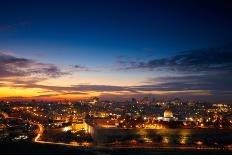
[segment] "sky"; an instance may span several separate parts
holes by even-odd
[[[17,1],[8,0],[1,2],[0,11],[0,98],[61,99],[85,99],[97,96],[103,99],[124,100],[134,97],[139,98],[146,97],[168,99],[177,97],[187,100],[198,100],[225,103],[232,103],[232,3],[228,0],[196,0],[192,1],[178,0],[174,1],[170,0],[79,0],[59,0],[55,1],[43,0],[27,1],[23,0]]]

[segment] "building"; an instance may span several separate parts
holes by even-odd
[[[179,119],[175,117],[174,118],[173,112],[170,110],[165,110],[163,116],[164,117],[160,117],[156,118],[159,120],[166,121],[170,122],[168,121],[176,121]]]

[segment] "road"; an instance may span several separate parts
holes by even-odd
[[[140,145],[142,146],[136,145],[116,145],[112,146],[104,145],[99,145],[93,146],[92,144],[88,143],[66,143],[58,142],[44,141],[40,140],[40,139],[43,134],[44,130],[45,130],[43,125],[39,123],[33,123],[36,124],[38,127],[38,133],[34,140],[35,143],[46,144],[60,145],[67,146],[72,146],[87,147],[91,149],[124,149],[128,148],[128,149],[132,148],[157,149],[174,149],[189,150],[193,150],[197,149],[202,150],[219,150],[223,148],[216,147],[198,146],[177,146],[179,147],[173,146],[152,146]],[[229,148],[225,148],[223,149],[232,150],[231,148],[232,146],[227,147]]]
[[[208,150],[217,150],[222,148],[212,147],[211,147],[203,146],[205,147],[187,146],[180,146],[176,147],[172,146],[151,146],[141,145],[143,146],[135,145],[115,145],[111,146],[105,145],[98,145],[94,146],[90,143],[68,143],[56,142],[46,141],[40,140],[40,139],[43,134],[45,129],[43,125],[39,123],[36,123],[32,121],[30,121],[28,122],[39,127],[38,128],[37,134],[33,141],[36,143],[47,144],[59,145],[68,146],[75,146],[84,147],[88,147],[92,149],[113,149],[138,148],[156,149],[178,149],[191,150],[195,149]],[[0,114],[2,114],[4,118],[11,118],[8,114],[2,111],[0,111]],[[232,152],[232,145],[229,146],[224,149],[231,150]]]
[[[73,146],[88,147],[92,149],[124,149],[129,148],[127,149],[134,148],[155,149],[174,149],[189,150],[193,150],[197,149],[202,150],[219,150],[223,148],[215,147],[210,147],[204,146],[200,147],[192,146],[177,146],[179,147],[173,146],[152,146],[140,145],[142,146],[136,145],[116,145],[112,146],[104,145],[98,145],[94,146],[89,143],[84,144],[82,143],[77,143],[71,144],[73,143],[52,142],[39,140],[43,133],[45,129],[44,128],[42,124],[37,124],[39,128],[38,134],[37,135],[34,140],[34,142],[44,144],[62,145],[65,146]],[[231,150],[231,148],[226,148],[229,150]]]
[[[39,130],[37,135],[34,140],[34,142],[40,142],[39,138],[40,138],[44,131],[44,128],[42,124],[35,124],[38,126],[38,130]]]
[[[39,124],[35,124],[38,126],[38,131],[39,129],[37,136],[34,138],[34,142],[44,144],[52,144],[57,145],[72,146],[79,146],[86,147],[91,145],[88,143],[66,143],[58,142],[44,141],[40,140],[41,137],[44,131],[45,130],[43,125],[38,123]]]
[[[4,116],[2,117],[6,118],[4,119],[9,118],[9,115],[6,113],[2,111],[0,111],[0,114]]]

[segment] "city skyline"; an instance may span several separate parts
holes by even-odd
[[[166,1],[121,1],[112,1],[52,2],[42,1],[38,2],[22,1],[8,2],[2,2],[0,13],[0,98],[45,99],[82,99],[91,98],[96,96],[104,99],[125,100],[133,97],[140,98],[146,96],[157,98],[180,98],[188,100],[199,100],[223,103],[231,103],[232,97],[232,29],[232,14],[230,2],[210,1],[201,2],[197,1],[178,1],[174,2]]]

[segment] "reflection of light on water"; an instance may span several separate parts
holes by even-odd
[[[166,144],[170,142],[170,138],[168,137],[163,137],[162,139],[162,143],[166,143]]]

